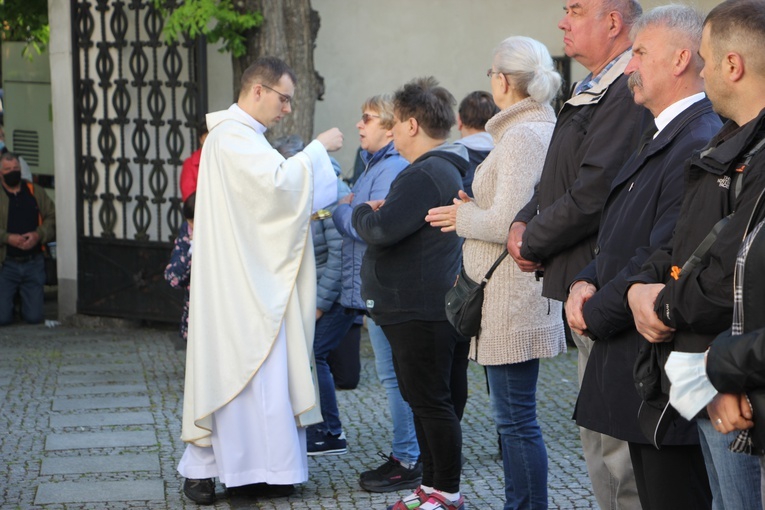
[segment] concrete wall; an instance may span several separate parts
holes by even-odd
[[[313,0],[312,4],[322,17],[315,54],[316,70],[326,78],[326,99],[316,105],[315,129],[317,133],[331,126],[338,126],[346,135],[345,147],[336,155],[345,172],[351,168],[358,144],[355,125],[359,118],[361,104],[369,96],[393,91],[407,81],[418,76],[433,75],[459,100],[471,91],[490,87],[485,71],[491,66],[492,49],[503,39],[512,35],[530,36],[544,43],[553,55],[563,55],[562,33],[557,27],[565,4],[564,0],[416,0],[355,1],[339,0]],[[719,2],[715,0],[702,0],[691,4],[708,11]],[[581,79],[587,72],[577,64],[572,70],[574,79]],[[641,3],[647,9],[667,3],[666,1],[645,0]]]
[[[324,100],[316,104],[315,129],[316,134],[332,126],[338,126],[346,135],[345,147],[335,155],[346,172],[350,173],[358,144],[355,125],[360,116],[360,106],[367,97],[382,93],[390,93],[414,77],[433,75],[459,100],[472,90],[489,89],[485,71],[490,67],[493,47],[509,35],[524,35],[536,38],[545,44],[553,55],[563,55],[562,32],[556,27],[563,14],[564,0],[418,0],[414,2],[410,0],[312,0],[312,6],[320,13],[321,21],[315,52],[315,68],[325,78],[326,91]],[[210,91],[209,102],[211,111],[228,107],[231,103],[232,75],[228,56],[217,53],[217,47],[210,47],[208,54]],[[681,1],[707,11],[719,3],[715,0]],[[588,73],[575,62],[572,68],[572,78],[577,81]],[[645,10],[668,3],[658,0],[642,0]]]
[[[74,99],[72,59],[72,40],[70,16],[70,4],[68,0],[49,0],[49,17],[51,28],[49,51],[50,57],[51,76],[55,77],[51,84],[51,96],[53,107],[53,158],[55,167],[56,187],[55,191],[57,232],[58,312],[61,319],[76,313],[77,295],[77,228],[76,219],[77,185],[75,173],[76,166],[74,128]]]

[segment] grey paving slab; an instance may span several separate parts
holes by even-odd
[[[123,455],[97,456],[53,457],[43,459],[40,474],[45,475],[64,474],[99,473],[145,471],[159,471],[160,466],[158,454],[127,454]]]
[[[0,442],[0,459],[4,467],[4,484],[0,484],[0,509],[83,510],[190,510],[199,508],[182,496],[183,480],[175,470],[186,446],[180,439],[184,376],[185,350],[177,350],[175,329],[130,328],[93,330],[63,327],[54,330],[16,325],[0,329],[0,371],[7,370],[12,383],[0,387],[0,403],[5,434]],[[228,499],[218,483],[219,498],[213,510],[288,510],[346,508],[384,509],[406,492],[383,494],[367,493],[358,487],[358,473],[381,465],[376,451],[389,452],[392,444],[386,396],[377,379],[371,347],[364,333],[361,348],[361,380],[356,390],[338,392],[338,405],[350,448],[345,456],[308,458],[309,477],[290,497],[246,502]],[[576,350],[541,363],[538,390],[538,411],[549,455],[549,507],[571,509],[597,508],[589,483],[576,428],[570,418],[576,397]],[[497,509],[503,506],[503,471],[482,368],[471,363],[468,371],[469,397],[462,424],[466,462],[460,487],[470,508]],[[101,391],[100,386],[126,386],[145,385],[145,394],[116,394],[110,395],[148,397],[149,407],[51,410],[52,403],[88,401],[89,407],[111,394],[77,394],[75,387]],[[125,470],[143,465],[127,456],[155,456],[159,469]],[[99,369],[74,373],[61,367],[100,365]],[[113,362],[117,359],[139,365],[134,372],[124,372],[125,364]],[[115,372],[102,372],[104,365],[121,365]],[[103,399],[111,405],[119,397]]]
[[[63,450],[93,448],[118,447],[151,446],[157,444],[157,439],[154,431],[116,431],[114,432],[72,433],[56,433],[47,435],[45,443],[45,450]]]
[[[153,424],[154,420],[153,415],[149,412],[127,412],[123,413],[82,413],[62,415],[54,415],[50,417],[50,428],[79,427],[96,427],[126,425],[134,425]]]
[[[156,481],[132,481],[110,482],[73,482],[43,483],[39,487],[34,501],[36,505],[74,503],[149,501],[165,500],[164,481],[158,480]]]
[[[80,410],[105,409],[126,408],[147,407],[151,404],[148,396],[127,396],[125,397],[101,397],[79,398],[57,399],[53,400],[52,409],[55,411]]]
[[[60,367],[60,372],[65,373],[77,372],[80,373],[89,373],[93,372],[97,373],[110,372],[142,372],[143,366],[139,363],[105,363],[92,363],[65,365]]]
[[[135,384],[111,384],[80,386],[65,386],[57,388],[55,392],[56,396],[79,395],[90,395],[116,393],[147,393],[147,387],[145,383],[137,383]]]
[[[145,380],[144,373],[139,373],[122,372],[118,373],[111,373],[59,374],[57,378],[58,384],[85,384],[90,383],[95,384],[118,383],[124,383],[141,382]]]

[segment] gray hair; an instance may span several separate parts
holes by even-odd
[[[638,19],[642,15],[643,11],[641,4],[638,0],[602,0],[600,12],[600,17],[604,16],[610,12],[615,11],[621,15],[623,21],[627,28],[631,28]]]
[[[691,6],[678,4],[671,4],[657,7],[645,13],[634,23],[630,34],[633,41],[638,33],[650,27],[663,27],[673,32],[679,39],[672,38],[673,43],[677,45],[687,45],[692,54],[692,62],[699,70],[703,67],[703,63],[698,55],[703,28],[704,18],[699,10]]]
[[[555,69],[552,58],[544,45],[535,39],[523,36],[513,36],[504,40],[495,48],[493,62],[498,71],[511,77],[514,85],[520,91],[540,103],[549,103],[557,94],[562,82],[561,76]]]
[[[289,158],[304,150],[305,144],[300,135],[295,134],[285,136],[272,140],[272,147],[280,153],[285,158]]]

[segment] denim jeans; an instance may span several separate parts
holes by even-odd
[[[461,464],[462,432],[455,408],[452,390],[452,373],[457,369],[455,365],[464,366],[461,361],[455,363],[455,348],[461,337],[447,321],[429,321],[414,320],[397,324],[383,325],[383,329],[390,342],[393,355],[394,366],[402,395],[411,407],[423,465],[422,484],[444,492],[459,492]]]
[[[381,327],[374,323],[371,319],[367,317],[367,324],[370,341],[375,355],[375,364],[378,377],[384,389],[386,390],[393,428],[393,434],[392,453],[395,458],[401,461],[412,464],[418,460],[420,453],[415,430],[413,416],[409,405],[402,397],[394,369],[392,353],[390,344]]]
[[[44,322],[44,286],[46,279],[43,254],[38,254],[31,260],[27,262],[19,262],[6,259],[0,269],[0,325],[10,324],[13,320],[13,312],[14,298],[17,292],[21,295],[21,313],[24,321],[32,324]]]
[[[761,504],[760,469],[759,459],[755,456],[732,452],[727,448],[737,435],[737,431],[726,434],[722,434],[715,430],[709,419],[698,418],[697,422],[702,450],[706,466],[713,499],[712,510],[739,510],[759,508]]]
[[[539,367],[539,359],[534,359],[521,363],[486,366],[490,390],[490,398],[496,427],[501,439],[505,481],[505,510],[518,509],[546,509],[548,504],[547,489],[547,474],[548,458],[540,427],[537,421],[536,408],[536,390]]]
[[[340,420],[336,397],[334,381],[327,359],[330,353],[336,348],[353,324],[356,317],[356,313],[346,313],[346,309],[338,303],[334,303],[331,309],[323,314],[316,324],[314,340],[314,355],[319,388],[321,412],[324,422],[315,426],[315,430],[336,435],[342,433],[342,425]]]

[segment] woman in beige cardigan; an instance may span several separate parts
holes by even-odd
[[[555,123],[555,115],[550,103],[560,86],[561,79],[545,46],[533,39],[517,36],[506,39],[495,49],[492,66],[487,73],[495,102],[501,111],[486,124],[486,129],[493,137],[495,148],[476,171],[473,187],[475,197],[471,198],[462,192],[453,205],[431,209],[425,220],[446,232],[455,230],[464,239],[463,263],[469,277],[478,282],[504,249],[510,223],[520,208],[528,202],[539,179]],[[532,273],[521,272],[516,265],[505,261],[498,268],[486,287],[480,334],[472,339],[470,357],[486,367],[495,422],[501,439],[505,477],[506,508],[547,508],[547,453],[536,417],[536,386],[540,358],[554,356],[566,350],[560,303],[541,297],[541,284]]]

